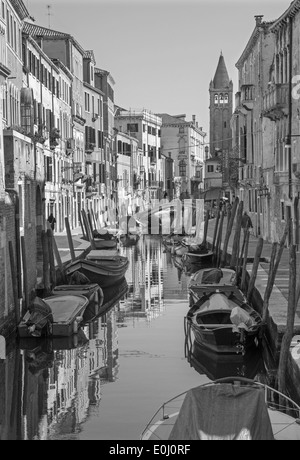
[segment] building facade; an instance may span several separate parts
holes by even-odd
[[[236,171],[232,181],[232,186],[235,187],[237,196],[244,202],[244,207],[251,217],[255,234],[261,235],[267,240],[272,240],[271,234],[275,232],[271,227],[274,221],[271,206],[272,197],[270,193],[264,194],[263,183],[272,188],[273,177],[274,157],[272,146],[274,133],[272,123],[268,117],[264,117],[263,107],[265,94],[269,89],[271,84],[269,75],[270,69],[273,64],[275,44],[273,35],[270,30],[272,23],[263,21],[261,16],[256,16],[254,30],[242,54],[236,64],[238,71],[239,88],[236,94],[235,107],[231,122],[232,130],[232,150],[235,157],[232,161],[232,170]]]
[[[206,133],[198,125],[195,114],[192,121],[185,121],[186,115],[172,116],[163,112],[163,114],[157,114],[162,118],[161,135],[161,152],[165,160],[165,174],[170,172],[168,168],[168,164],[170,158],[173,163],[173,170],[174,174],[173,178],[165,176],[164,181],[165,189],[170,196],[170,190],[173,198],[176,194],[187,199],[189,197],[199,198],[203,187],[204,147]]]

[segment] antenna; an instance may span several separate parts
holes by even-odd
[[[48,17],[48,28],[51,28],[51,15],[52,17],[51,9],[52,7],[49,3],[46,7],[48,11],[47,13]]]

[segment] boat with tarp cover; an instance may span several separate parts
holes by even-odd
[[[265,383],[241,377],[234,376],[216,380],[193,388],[178,395],[161,405],[142,432],[141,439],[155,441],[163,440],[176,441],[205,440],[300,440],[300,406],[286,395]]]
[[[260,339],[260,333],[262,326],[262,319],[260,315],[249,303],[241,291],[235,286],[222,286],[220,291],[213,286],[207,285],[204,293],[202,288],[193,287],[193,296],[197,295],[198,288],[200,291],[198,300],[191,306],[184,320],[186,334],[190,335],[192,331],[196,341],[200,344],[218,353],[245,353],[251,346],[258,346]]]

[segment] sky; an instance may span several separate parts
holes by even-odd
[[[146,109],[154,113],[185,114],[188,122],[194,114],[199,126],[209,134],[209,83],[213,79],[221,51],[224,57],[228,73],[233,82],[233,93],[238,91],[237,82],[238,72],[235,65],[242,53],[255,27],[254,15],[264,15],[263,20],[269,21],[277,19],[289,6],[291,2],[285,0],[81,0],[23,0],[30,14],[35,20],[35,24],[72,35],[85,50],[93,50],[97,67],[109,71],[115,82],[115,104],[128,110]]]

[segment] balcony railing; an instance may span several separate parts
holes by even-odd
[[[269,118],[274,121],[281,118],[287,114],[288,106],[288,94],[289,86],[286,82],[286,84],[273,84],[268,88],[263,97],[263,115]]]

